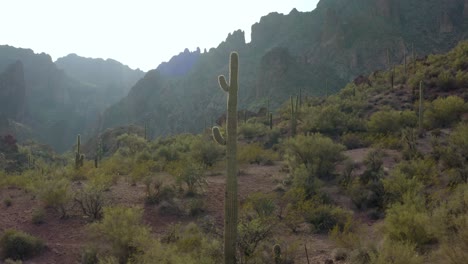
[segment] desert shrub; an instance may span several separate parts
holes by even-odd
[[[357,209],[362,210],[366,210],[372,208],[384,209],[383,208],[385,195],[384,197],[384,189],[383,185],[381,181],[373,182],[363,185],[354,183],[349,190],[351,200]]]
[[[24,263],[20,260],[13,260],[9,258],[4,260],[4,264],[22,264]]]
[[[463,71],[459,70],[456,75],[455,79],[456,85],[457,86],[460,88],[466,88],[468,85],[468,73],[467,71]]]
[[[299,135],[286,141],[285,145],[288,163],[290,167],[295,168],[302,164],[303,164],[307,170],[310,177],[317,177],[322,178],[330,176],[333,172],[337,162],[341,161],[343,157],[341,153],[344,149],[343,145],[334,143],[331,139],[320,134],[312,134],[307,136]]]
[[[134,155],[147,147],[147,142],[144,138],[140,137],[135,134],[125,134],[127,133],[120,135],[117,139],[118,148],[127,148],[128,150],[129,155]]]
[[[40,225],[40,224],[44,223],[45,217],[45,210],[42,208],[37,208],[39,209],[35,209],[32,214],[32,223],[36,225]]]
[[[181,185],[181,187],[184,183],[187,187],[187,194],[191,195],[196,193],[198,188],[202,188],[206,184],[205,173],[205,169],[203,165],[199,163],[192,160],[177,160],[179,161],[174,161],[168,164],[167,171],[176,178],[177,183]]]
[[[418,118],[415,112],[416,111],[409,110],[405,110],[400,112],[400,117],[399,122],[401,127],[403,128],[407,127],[412,128],[416,127],[418,122]]]
[[[358,248],[361,244],[361,240],[359,234],[359,230],[358,226],[352,218],[349,218],[346,222],[341,228],[337,225],[333,228],[329,234],[329,238],[333,241],[339,246],[347,249],[351,249]]]
[[[254,144],[239,145],[238,152],[238,161],[241,163],[271,164],[273,161],[278,159],[278,155],[274,151],[270,150],[266,150],[258,143],[252,143]]]
[[[428,126],[432,128],[447,127],[451,125],[460,120],[461,114],[467,111],[466,106],[463,99],[459,97],[455,96],[449,96],[445,98],[439,98],[435,100],[429,105],[424,114],[425,122]]]
[[[149,175],[160,170],[159,169],[158,163],[152,160],[146,160],[148,161],[137,162],[139,163],[134,163],[134,165],[131,172],[131,182],[134,184],[139,181],[143,179]]]
[[[201,261],[201,260],[205,259],[206,262],[198,262],[201,263],[218,263],[215,261],[221,261],[222,255],[221,248],[222,248],[218,240],[212,238],[203,233],[199,227],[193,223],[189,223],[186,227],[182,229],[177,240],[174,243],[177,250],[176,252],[180,252],[185,253],[189,255],[194,259]]]
[[[376,112],[370,116],[369,120],[367,124],[369,132],[377,134],[383,134],[385,135],[395,133],[401,129],[400,112],[395,110],[387,109],[388,110],[383,110]]]
[[[6,207],[10,207],[12,205],[12,201],[11,198],[5,198],[3,201],[3,202],[5,206]]]
[[[144,181],[146,188],[146,195],[145,202],[150,205],[154,204],[158,204],[162,201],[171,201],[176,196],[176,192],[174,186],[168,185],[164,185],[164,180],[159,177],[147,177]]]
[[[423,190],[424,185],[418,180],[414,177],[409,176],[395,169],[387,179],[383,179],[383,184],[385,192],[385,203],[389,205],[398,202],[403,202],[403,197],[407,196],[414,197],[420,194]]]
[[[446,70],[441,72],[440,72],[439,76],[438,74],[437,84],[441,89],[445,91],[449,91],[456,87],[456,81],[453,75],[450,71]]]
[[[253,219],[247,218],[241,218],[238,225],[238,247],[241,254],[241,260],[244,263],[248,262],[250,259],[254,258],[258,247],[262,241],[264,241],[272,235],[272,232],[275,225],[271,218],[262,218],[258,217]]]
[[[336,225],[341,229],[343,228],[348,220],[351,216],[350,212],[347,211],[339,207],[328,205],[323,204],[319,204],[311,208],[306,212],[305,219],[308,222],[312,224],[314,232],[321,233],[326,233],[332,230]]]
[[[353,173],[358,166],[353,160],[349,159],[346,159],[344,163],[344,167],[342,172],[340,181],[340,185],[346,188],[351,183],[352,179]]]
[[[375,182],[380,180],[384,174],[383,167],[383,158],[385,154],[382,150],[378,149],[372,149],[366,156],[363,163],[366,167],[365,171],[360,175],[359,179],[362,184],[366,184],[370,182]]]
[[[403,161],[398,164],[395,168],[396,172],[404,174],[408,178],[414,178],[419,181],[426,185],[429,185],[437,183],[438,171],[436,162],[430,158],[421,158],[419,159],[414,159],[407,161]]]
[[[96,247],[92,247],[88,246],[88,247],[82,249],[81,256],[81,264],[97,264],[99,261],[98,254],[98,250]]]
[[[345,133],[340,137],[340,141],[348,150],[353,149],[365,147],[369,146],[371,142],[365,138],[365,137],[360,134],[354,133]]]
[[[425,206],[424,201],[420,196],[414,197],[404,196],[402,204],[398,203],[393,204],[387,211],[387,215],[385,219],[385,232],[389,238],[395,241],[405,242],[416,245],[418,247],[434,242],[435,238],[434,233],[431,227],[431,219]]]
[[[264,147],[266,148],[270,148],[279,143],[281,135],[281,133],[280,129],[276,128],[274,128],[272,129],[267,131],[267,133],[264,140]]]
[[[203,199],[195,198],[193,198],[188,201],[188,215],[193,216],[197,216],[201,214],[205,211],[205,204]]]
[[[371,254],[371,263],[376,264],[424,264],[424,257],[418,254],[414,245],[407,242],[399,242],[387,239],[386,239],[381,247],[375,253]]]
[[[9,229],[4,232],[0,238],[0,249],[1,255],[3,259],[9,258],[15,260],[23,260],[35,256],[39,254],[43,251],[45,247],[43,241],[26,233],[17,230]]]
[[[242,136],[245,139],[252,139],[266,135],[269,128],[268,128],[264,125],[260,123],[241,123],[238,129],[238,134]]]
[[[142,225],[142,219],[143,211],[138,208],[114,207],[106,207],[103,211],[103,217],[101,221],[96,223],[93,223],[90,228],[91,234],[96,241],[100,241],[101,245],[106,245],[110,256],[117,258],[120,263],[124,263],[139,251],[139,246],[143,243],[147,243],[150,239],[149,227]]]
[[[468,182],[468,128],[468,124],[461,124],[456,127],[450,136],[448,141],[449,141],[448,147],[442,150],[440,158],[444,165],[445,169],[449,169],[445,172],[451,176],[451,184],[465,183]]]
[[[460,184],[449,191],[438,203],[439,205],[432,213],[432,224],[434,227],[436,235],[440,242],[440,248],[433,253],[434,263],[446,263],[453,264],[464,263],[468,257],[468,230],[467,226],[468,224],[468,184]]]
[[[211,139],[200,139],[202,138],[196,140],[192,146],[191,154],[194,160],[205,165],[205,166],[210,167],[212,166],[223,157],[224,152],[224,148]]]
[[[70,182],[66,179],[50,179],[40,184],[38,188],[39,196],[42,201],[46,207],[54,208],[60,215],[62,219],[67,216],[67,208],[72,198],[70,187]]]
[[[246,201],[243,206],[244,210],[247,210],[255,212],[255,214],[259,217],[269,217],[273,215],[276,209],[276,206],[274,202],[274,196],[271,194],[267,194],[259,192],[257,192],[249,195]]]
[[[89,184],[75,194],[74,200],[78,204],[82,211],[84,215],[88,217],[92,220],[100,219],[102,217],[103,209],[106,203],[104,195],[104,190],[101,186]]]

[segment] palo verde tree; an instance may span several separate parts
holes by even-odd
[[[236,253],[237,231],[238,218],[237,183],[238,166],[237,161],[237,125],[238,121],[237,112],[238,84],[238,55],[236,52],[232,52],[230,56],[230,65],[229,72],[230,76],[229,85],[223,75],[218,77],[220,86],[227,94],[227,139],[224,139],[221,135],[218,127],[213,127],[213,137],[217,143],[228,146],[226,152],[227,166],[227,177],[225,191],[225,215],[224,238],[224,252],[225,264],[236,264]]]

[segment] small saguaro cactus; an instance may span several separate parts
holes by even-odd
[[[269,116],[269,125],[271,131],[273,127],[273,121],[272,114],[270,111]]]
[[[291,107],[291,112],[290,110],[291,115],[290,120],[291,118],[291,136],[295,136],[297,131],[297,114],[299,105],[298,104],[298,98],[296,98],[296,102],[294,103],[293,97],[290,97]]]
[[[393,88],[394,86],[395,71],[395,67],[393,65],[390,75],[390,84],[391,84],[390,88]]]
[[[407,74],[407,60],[406,49],[404,49],[404,73],[406,77]]]
[[[419,133],[422,134],[423,132],[423,113],[424,115],[423,103],[424,99],[423,98],[423,92],[422,81],[420,81],[419,88],[419,112],[418,117]]]
[[[81,138],[79,134],[77,137],[77,150],[75,154],[75,168],[78,169],[83,166],[84,162],[84,154],[81,154],[80,151]]]
[[[226,81],[225,77],[221,75],[218,78],[220,86],[227,94],[227,127],[226,132],[227,136],[227,140],[223,138],[218,127],[213,127],[213,136],[215,141],[222,145],[226,145],[227,175],[225,191],[225,204],[224,246],[224,252],[225,264],[236,264],[236,258],[237,228],[238,220],[237,181],[238,168],[237,159],[237,125],[238,121],[237,112],[238,82],[238,56],[237,52],[230,53],[229,81],[229,85]]]
[[[387,51],[387,66],[389,69],[391,65],[390,64],[390,55],[388,47],[386,51]]]
[[[281,253],[281,249],[280,245],[276,244],[273,246],[274,262],[276,264],[281,264],[282,262]]]

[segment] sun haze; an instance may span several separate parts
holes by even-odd
[[[168,1],[140,0],[129,1],[115,0],[83,0],[79,1],[59,0],[28,1],[22,0],[14,1],[2,1],[2,15],[0,19],[1,30],[0,45],[6,44],[17,47],[33,49],[37,53],[44,52],[50,54],[54,60],[71,53],[86,57],[115,59],[134,68],[139,68],[146,71],[157,67],[162,61],[166,61],[186,48],[191,50],[215,47],[227,37],[228,33],[240,29],[246,31],[246,40],[250,41],[250,26],[270,12],[288,13],[294,8],[300,11],[312,11],[319,0],[292,0],[254,1],[250,0],[226,1],[213,0],[187,1],[176,0]]]

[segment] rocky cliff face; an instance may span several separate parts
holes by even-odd
[[[89,75],[78,71],[73,71],[74,77],[70,77],[68,73],[56,66],[49,55],[43,53],[35,54],[32,50],[16,48],[9,46],[0,46],[0,72],[4,72],[0,78],[0,113],[4,114],[3,119],[10,120],[9,125],[13,124],[18,128],[24,128],[28,130],[28,136],[52,146],[59,151],[64,151],[73,145],[76,134],[84,134],[92,128],[100,112],[107,106],[125,96],[126,92],[121,92],[118,99],[113,98],[118,91],[112,90],[112,85],[107,86],[97,81],[108,78],[115,78],[102,83],[127,83],[127,92],[143,73],[132,78],[133,83],[128,84],[129,80],[120,63],[108,61],[109,65],[117,65],[117,67],[109,67],[93,66],[85,61],[86,67],[90,68],[93,73]],[[25,133],[10,128],[17,138],[23,140]],[[76,69],[83,65],[77,62]],[[74,64],[67,61],[70,67]],[[64,59],[62,65],[66,64]],[[79,76],[80,72],[84,76]]]
[[[23,64],[19,61],[18,61],[8,66],[2,74],[0,74],[0,111],[3,115],[4,118],[21,121],[23,120],[26,109],[26,90],[24,78]]]
[[[184,75],[174,78],[167,76],[158,79],[154,78],[155,73],[145,76],[144,81],[134,87],[127,98],[106,111],[103,117],[107,126],[125,125],[129,122],[140,124],[153,120],[155,136],[170,133],[201,131],[204,120],[223,114],[225,99],[219,90],[216,79],[219,74],[227,74],[228,68],[227,59],[231,50],[239,51],[240,59],[240,86],[239,93],[240,107],[256,111],[263,106],[268,96],[272,97],[272,105],[277,106],[291,95],[296,95],[301,88],[303,94],[314,95],[323,95],[340,89],[348,82],[361,74],[368,74],[371,70],[388,68],[386,53],[389,49],[390,64],[402,63],[404,52],[410,53],[409,47],[414,45],[417,56],[447,51],[455,46],[457,42],[468,37],[468,21],[464,16],[465,0],[321,0],[313,12],[299,12],[293,9],[290,14],[270,13],[252,26],[251,42],[246,44],[242,32],[235,32],[216,48],[200,55],[189,71]]]

